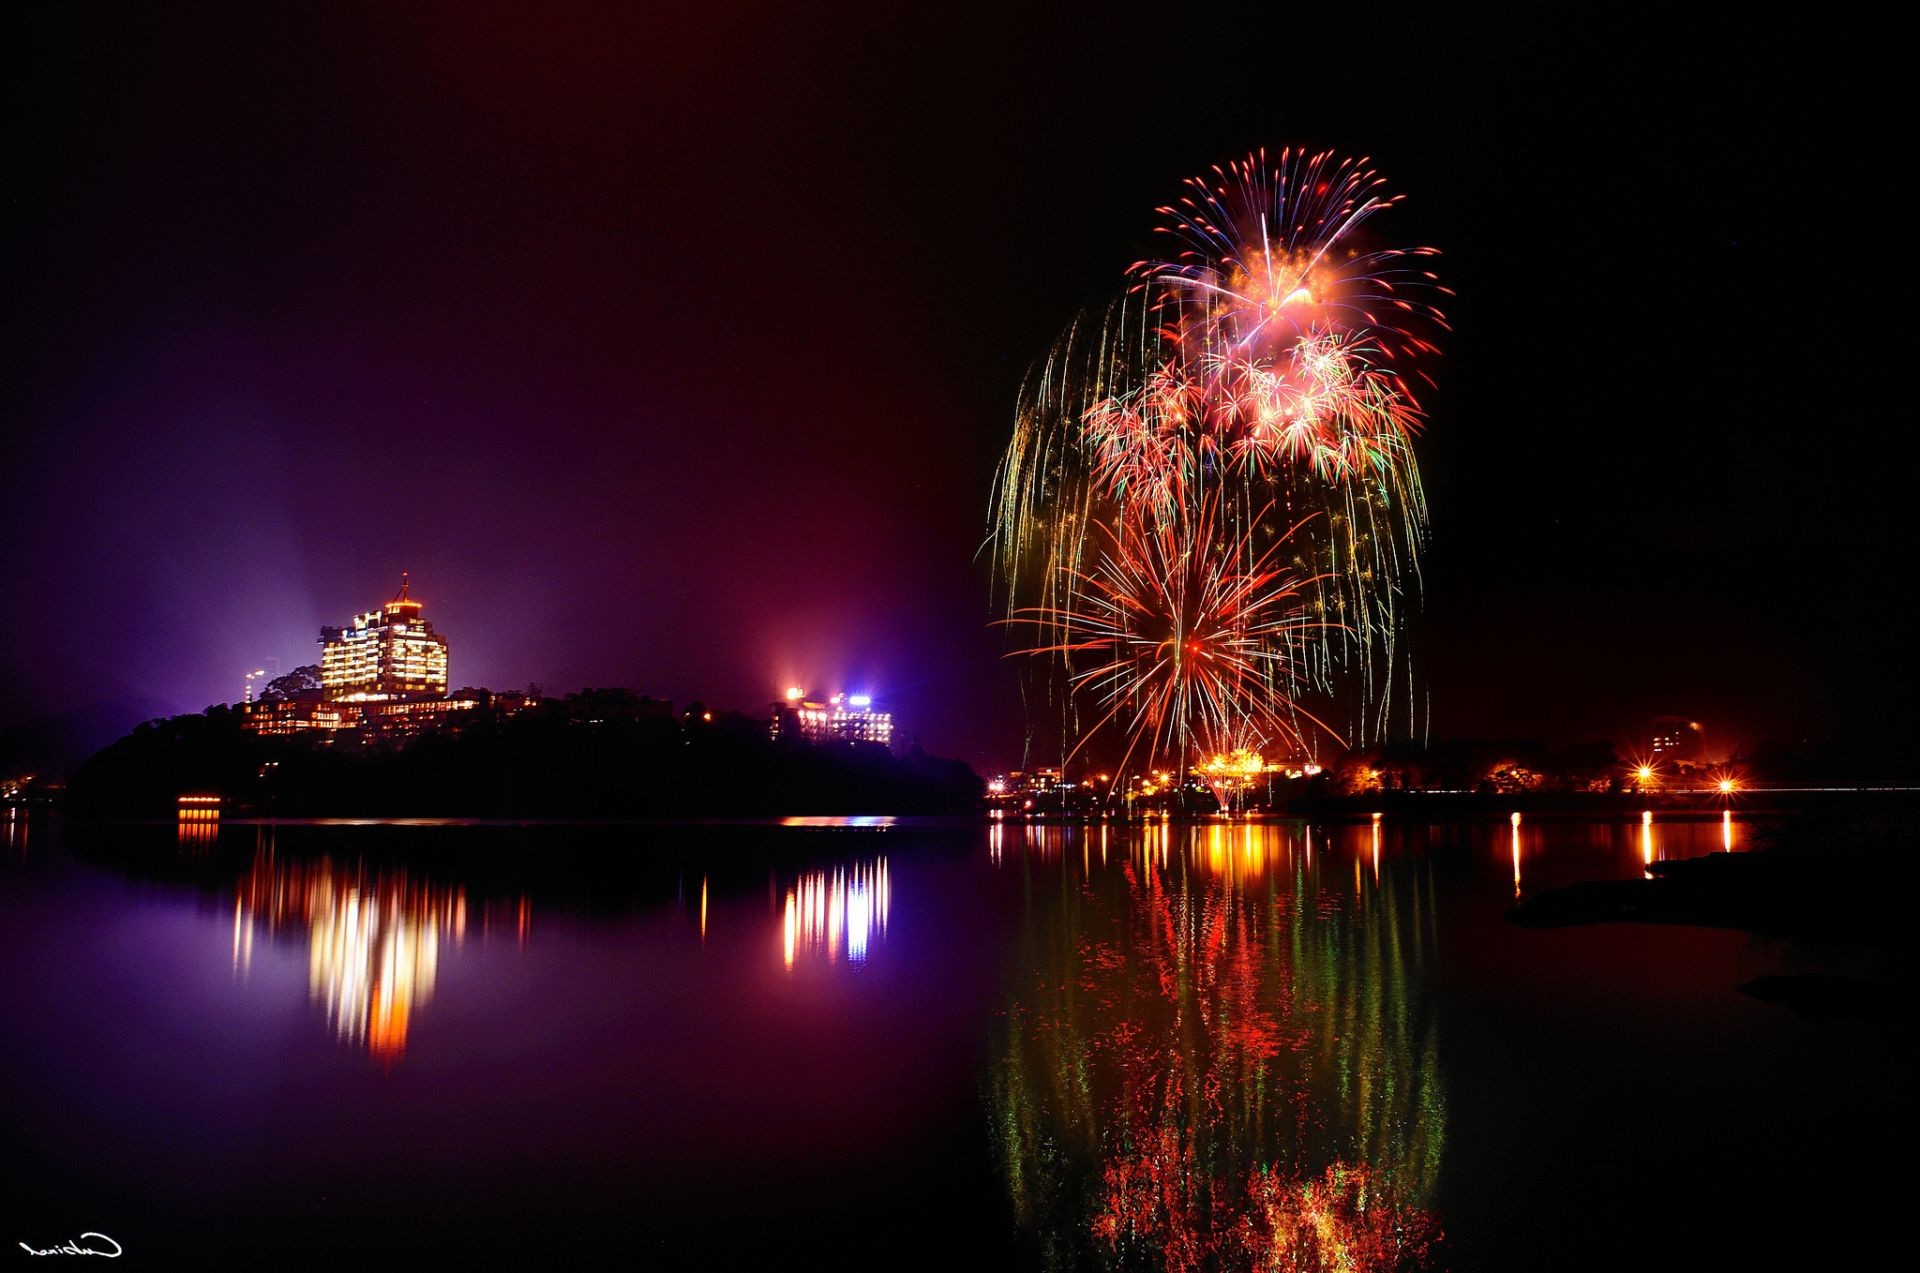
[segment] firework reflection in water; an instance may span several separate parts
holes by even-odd
[[[1030,889],[1020,973],[996,1043],[989,1096],[997,1146],[1019,1224],[1050,1265],[1392,1269],[1422,1266],[1434,1252],[1439,1227],[1430,1210],[1446,1135],[1445,1095],[1424,971],[1434,947],[1433,885],[1425,863],[1391,855],[1376,876],[1368,828],[1343,828],[1309,856],[1301,829],[1243,824],[1132,830],[1105,865],[1051,842],[1089,832],[1035,827],[1025,853],[1008,852],[1001,869],[1080,876],[1079,887]]]

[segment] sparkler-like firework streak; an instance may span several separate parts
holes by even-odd
[[[1426,532],[1426,505],[1412,444],[1425,415],[1407,377],[1429,380],[1420,363],[1438,351],[1428,334],[1446,326],[1429,298],[1446,293],[1426,266],[1433,248],[1373,248],[1361,240],[1368,220],[1397,202],[1367,163],[1285,150],[1271,166],[1263,153],[1190,182],[1179,202],[1159,210],[1175,251],[1128,267],[1129,286],[1104,311],[1073,322],[1021,390],[1014,434],[996,482],[993,539],[1010,619],[1039,629],[1033,652],[1057,656],[1068,686],[1098,699],[1099,723],[1123,725],[1134,750],[1184,763],[1188,749],[1230,738],[1303,745],[1297,699],[1306,693],[1345,696],[1356,736],[1385,736],[1397,710],[1411,722],[1415,698],[1402,638]],[[1154,625],[1191,634],[1203,626],[1224,651],[1203,666],[1140,654],[1163,646]]]

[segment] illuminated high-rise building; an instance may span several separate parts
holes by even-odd
[[[446,696],[448,685],[448,645],[445,637],[435,632],[431,623],[421,618],[422,603],[409,598],[409,579],[405,573],[399,594],[380,608],[357,616],[349,627],[323,627],[320,638],[322,646],[321,677],[325,697],[330,700],[369,701]]]
[[[811,743],[838,741],[876,743],[890,746],[892,739],[891,712],[875,709],[871,695],[834,694],[825,702],[809,701],[798,687],[789,689],[785,698],[773,703],[772,737],[798,736]]]

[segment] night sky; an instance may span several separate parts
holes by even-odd
[[[989,767],[1019,761],[1023,709],[977,550],[1020,376],[1077,308],[1107,298],[1183,178],[1262,146],[1301,144],[1369,155],[1408,202],[1374,223],[1384,239],[1439,246],[1454,328],[1420,449],[1433,515],[1421,635],[1434,734],[1629,738],[1651,713],[1693,714],[1717,741],[1908,730],[1912,425],[1903,295],[1905,149],[1882,153],[1875,133],[1893,114],[1886,33],[1641,25],[1556,11],[1555,28],[1405,26],[1335,8],[1307,27],[1169,7],[1151,23],[968,5],[932,21],[818,5],[644,7],[644,16],[468,4],[310,13],[59,5],[8,17],[11,343],[0,511],[6,546],[0,728],[87,708],[118,722],[238,698],[247,669],[315,661],[317,632],[389,597],[404,568],[451,646],[454,684],[569,690],[595,684],[760,711],[786,684],[880,694],[926,747]]]

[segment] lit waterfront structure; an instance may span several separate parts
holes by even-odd
[[[1026,795],[1036,795],[1072,789],[1075,784],[1065,780],[1060,769],[1056,767],[1044,767],[1029,771],[1014,770],[994,777],[989,783],[990,796],[1012,798]]]
[[[801,689],[795,687],[788,690],[784,699],[774,703],[771,730],[773,738],[798,737],[810,743],[842,742],[864,742],[890,745],[892,740],[892,713],[874,708],[872,696],[837,693],[824,702],[809,701]]]
[[[221,801],[220,795],[208,793],[188,793],[177,797],[177,834],[180,847],[192,849],[212,847],[217,841]]]
[[[1656,766],[1661,762],[1680,763],[1696,763],[1706,760],[1703,725],[1686,717],[1669,715],[1655,718],[1649,724],[1649,757]]]
[[[422,603],[409,598],[409,577],[403,572],[402,587],[393,599],[380,608],[356,616],[348,628],[321,628],[323,693],[327,699],[359,702],[444,696],[448,688],[448,643],[421,615]]]

